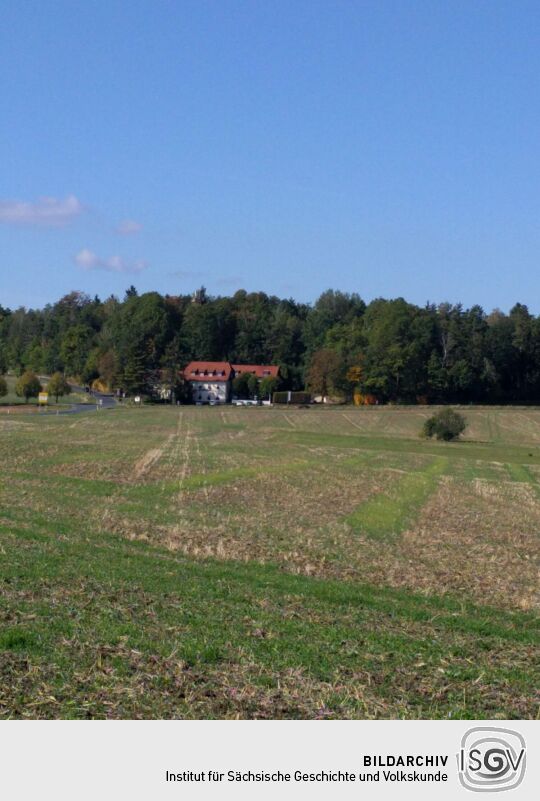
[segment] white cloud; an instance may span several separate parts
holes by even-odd
[[[141,260],[128,261],[119,256],[115,256],[105,259],[101,258],[89,249],[82,249],[74,258],[76,264],[83,269],[90,271],[93,270],[100,270],[119,273],[139,273],[148,267],[147,261]]]
[[[91,251],[87,249],[82,249],[75,257],[75,262],[81,267],[85,269],[91,269],[96,266],[99,261],[98,257]]]
[[[116,229],[117,233],[124,235],[130,235],[138,233],[142,229],[143,225],[131,219],[125,219],[119,223]]]
[[[34,202],[12,201],[8,200],[0,201],[0,222],[18,225],[32,225],[52,227],[64,226],[81,214],[84,209],[79,200],[72,194],[63,199],[51,197],[43,197]]]

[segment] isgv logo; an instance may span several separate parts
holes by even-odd
[[[526,765],[526,745],[523,736],[517,732],[509,729],[490,727],[476,727],[468,730],[462,738],[460,751],[457,755],[460,782],[468,790],[479,792],[493,792],[509,790],[518,786],[523,781]]]

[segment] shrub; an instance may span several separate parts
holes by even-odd
[[[1,375],[0,377],[0,397],[3,397],[7,395],[8,391],[7,383],[5,379]]]
[[[449,441],[457,439],[465,429],[467,424],[466,420],[461,414],[450,408],[446,408],[436,413],[426,420],[422,429],[422,435],[428,438],[432,438],[434,436],[439,440]]]

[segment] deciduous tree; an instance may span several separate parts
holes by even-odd
[[[15,389],[17,396],[26,398],[25,399],[26,404],[30,398],[37,397],[42,390],[42,386],[37,375],[30,371],[25,371],[17,381]]]
[[[317,393],[325,397],[338,388],[345,372],[345,366],[342,362],[338,353],[330,349],[320,349],[313,354],[306,375],[306,382],[308,387],[312,392]]]
[[[261,398],[266,399],[272,399],[273,393],[277,391],[279,386],[279,379],[274,376],[267,376],[262,379],[259,386],[259,393]]]
[[[49,394],[55,397],[56,403],[58,403],[58,398],[67,395],[71,393],[71,387],[61,372],[56,372],[51,377],[47,386],[47,390]]]

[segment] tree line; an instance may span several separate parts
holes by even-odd
[[[109,388],[133,392],[150,392],[158,377],[177,384],[180,370],[191,360],[211,360],[250,364],[279,364],[282,389],[300,390],[305,387],[316,393],[363,397],[381,402],[486,403],[537,403],[540,399],[540,320],[519,302],[506,314],[497,309],[488,314],[478,304],[469,308],[449,303],[414,305],[401,298],[365,303],[358,294],[327,290],[312,305],[241,289],[229,297],[210,297],[203,287],[192,295],[139,294],[130,286],[123,299],[112,296],[104,300],[74,291],[42,309],[8,309],[0,305],[0,373],[60,373],[87,385],[97,380]]]

